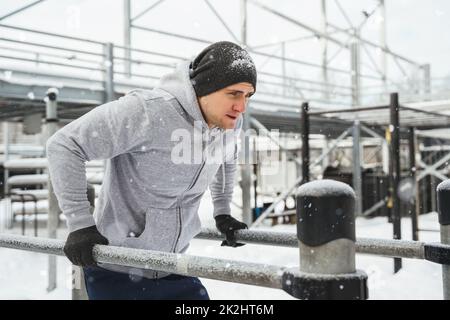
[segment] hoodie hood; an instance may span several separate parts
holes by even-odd
[[[172,72],[162,76],[157,86],[156,87],[172,94],[178,101],[184,110],[196,121],[201,121],[203,127],[209,128],[208,127],[207,123],[202,114],[195,91],[189,76],[189,61],[183,61],[178,63],[176,67]]]

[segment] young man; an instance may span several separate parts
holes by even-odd
[[[61,209],[66,217],[69,230],[64,252],[73,264],[84,267],[87,291],[90,299],[209,299],[208,294],[198,278],[181,276],[147,269],[137,269],[109,264],[95,263],[92,256],[93,245],[100,244],[181,253],[186,251],[190,241],[201,229],[198,211],[200,201],[208,185],[211,190],[216,226],[228,238],[221,245],[238,246],[234,238],[234,231],[248,227],[230,216],[230,202],[232,198],[237,156],[236,138],[241,130],[242,119],[249,97],[255,92],[257,75],[254,64],[247,52],[239,46],[230,42],[217,42],[207,47],[191,62],[180,62],[175,71],[162,77],[158,86],[152,90],[134,90],[118,100],[101,105],[56,132],[47,142],[47,154],[51,179]],[[85,162],[95,159],[108,159],[101,191],[93,217],[89,212],[89,204],[86,194]],[[183,142],[183,160],[179,161],[179,132],[192,133]]]

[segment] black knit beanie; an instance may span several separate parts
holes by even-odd
[[[190,64],[189,76],[197,96],[201,97],[224,88],[233,84],[243,82],[247,82],[253,85],[255,92],[256,90],[257,75],[255,65],[247,51],[236,44],[226,41],[221,41],[213,44],[204,49]]]

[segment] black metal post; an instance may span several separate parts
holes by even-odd
[[[309,129],[310,131],[309,122],[309,116],[308,112],[309,106],[307,101],[302,104],[301,117],[302,124],[301,126],[302,148],[302,180],[301,185],[309,181],[309,166],[310,162],[309,141]]]
[[[450,244],[450,179],[442,182],[438,185],[437,190],[437,196],[439,219],[440,227],[441,243],[446,245]],[[447,260],[447,264],[442,264],[443,296],[445,300],[450,300],[450,266]],[[446,254],[447,259],[448,261],[450,255]]]
[[[390,153],[391,155],[390,160],[392,164],[392,172],[390,172],[390,194],[392,202],[392,210],[393,232],[393,239],[401,239],[401,222],[400,203],[398,195],[398,191],[399,181],[401,173],[400,168],[400,133],[399,110],[399,102],[398,93],[391,93],[390,98],[390,126],[391,138]],[[397,273],[402,267],[402,260],[399,258],[394,258],[394,273]]]
[[[412,231],[412,240],[417,241],[419,240],[418,227],[418,205],[419,205],[417,201],[418,183],[416,180],[416,170],[415,151],[416,153],[415,146],[416,143],[415,138],[415,130],[412,126],[409,129],[409,157],[410,175],[413,180],[414,187],[415,193],[414,198],[411,204],[411,209]]]
[[[303,184],[298,190],[297,197],[297,237],[299,241],[300,261],[300,270],[296,272],[294,270],[286,272],[283,277],[290,285],[284,285],[284,289],[293,296],[302,299],[367,299],[368,295],[367,284],[367,275],[363,272],[355,270],[355,193],[349,185],[333,180],[318,180]],[[318,278],[323,277],[321,281],[314,280],[312,275]],[[305,275],[309,275],[310,279],[305,282]]]

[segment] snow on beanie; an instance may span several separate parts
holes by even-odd
[[[254,90],[256,90],[257,75],[255,65],[247,51],[236,44],[226,41],[221,41],[213,44],[205,48],[190,64],[190,68],[189,73],[191,81],[197,96],[201,97],[224,88],[231,85],[242,82],[247,82],[253,85]]]

